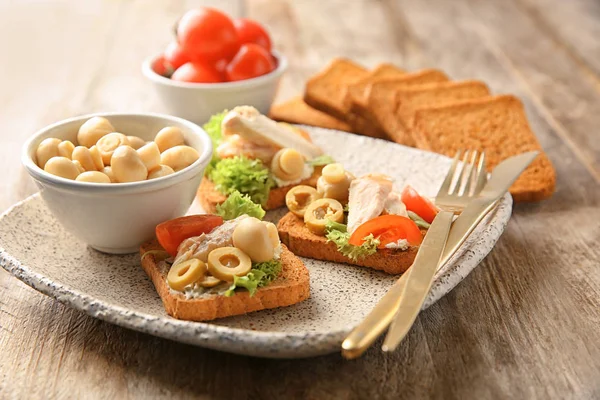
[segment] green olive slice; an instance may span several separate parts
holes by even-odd
[[[318,235],[324,235],[327,220],[331,220],[335,222],[342,223],[343,221],[343,207],[341,203],[335,199],[323,198],[324,199],[319,199],[311,203],[306,209],[304,216],[304,221],[308,229],[312,232]]]
[[[205,288],[210,288],[216,286],[222,282],[221,280],[212,276],[206,275],[202,280],[198,282],[198,285]]]
[[[167,278],[168,285],[174,290],[181,291],[187,286],[204,278],[207,270],[206,264],[202,261],[197,259],[192,259],[173,265],[170,269]]]
[[[238,248],[234,247],[221,247],[211,251],[208,256],[208,270],[212,276],[223,281],[233,281],[234,276],[244,276],[250,271],[252,264],[250,257]]]
[[[318,193],[316,189],[310,186],[304,185],[298,185],[289,190],[286,195],[286,204],[288,208],[292,213],[301,218],[304,218],[305,212],[307,207],[313,202],[321,197],[320,193]]]

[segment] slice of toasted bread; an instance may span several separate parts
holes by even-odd
[[[362,101],[353,101],[351,111],[377,122],[376,115],[373,111],[374,101],[379,101],[383,102],[384,98],[389,100],[388,109],[395,100],[395,91],[416,86],[448,81],[449,79],[443,72],[435,69],[427,69],[405,74],[399,77],[386,77],[376,79],[369,83],[365,89],[363,96]]]
[[[396,91],[402,89],[410,88],[433,83],[445,82],[450,79],[441,71],[433,69],[429,69],[407,74],[403,77],[394,79],[381,79],[371,84],[367,90],[367,97],[366,106],[357,103],[353,103],[353,111],[373,121],[384,129],[384,122],[389,116],[394,114],[396,110]],[[393,132],[384,130],[388,137],[392,137]]]
[[[197,192],[197,197],[204,211],[208,213],[216,213],[216,205],[223,203],[227,198],[227,196],[217,190],[214,183],[206,177],[204,177]],[[317,167],[311,177],[296,184],[280,187],[276,187],[271,189],[267,203],[262,207],[266,210],[273,210],[285,206],[285,197],[288,191],[292,188],[298,185],[306,185],[316,187],[317,181],[321,174],[322,167]]]
[[[283,268],[276,280],[267,286],[258,289],[252,298],[247,291],[240,291],[229,297],[222,295],[209,295],[199,298],[186,298],[184,294],[171,291],[167,283],[168,265],[158,262],[154,255],[147,255],[142,260],[142,267],[153,283],[163,303],[167,313],[174,318],[193,321],[206,321],[231,316],[244,314],[255,311],[292,305],[307,299],[310,295],[309,278],[309,272],[302,261],[288,250],[285,246],[282,246],[281,260]],[[140,251],[141,255],[151,250],[162,250],[162,248],[155,240],[141,246]]]
[[[316,109],[322,111],[344,121],[346,113],[343,107],[343,103],[348,85],[359,80],[368,74],[368,70],[357,64],[349,60],[341,58],[336,58],[321,72],[312,77],[306,84],[304,96],[304,100],[307,104]]]
[[[349,84],[342,104],[343,109],[346,114],[350,114],[352,109],[352,104],[355,103],[366,106],[367,98],[367,89],[372,83],[383,78],[398,78],[405,75],[406,71],[391,64],[384,63],[375,68],[365,77],[353,83]]]
[[[352,113],[347,115],[347,121],[351,126],[352,132],[360,135],[390,140],[387,136],[385,132],[376,124],[369,120],[357,114]]]
[[[420,108],[426,107],[447,105],[464,100],[484,97],[491,95],[488,87],[481,81],[469,80],[471,81],[465,81],[434,83],[425,85],[396,90],[395,96],[396,112],[385,115],[380,114],[380,121],[386,133],[395,141],[399,143],[411,146],[415,146],[416,142],[411,133],[411,128],[413,123],[415,111]]]
[[[503,160],[514,155],[533,150],[543,151],[529,125],[523,105],[519,99],[510,95],[503,95],[465,101],[451,105],[419,109],[415,112],[413,128],[418,147],[451,156],[459,150],[472,149],[485,151],[488,169],[492,169]],[[556,178],[553,166],[546,154],[542,152],[509,189],[516,202],[537,201],[550,197],[554,193]]]
[[[313,126],[350,132],[352,131],[351,126],[346,122],[338,119],[328,114],[311,107],[300,97],[296,97],[288,101],[278,104],[272,106],[270,112],[270,118],[279,121],[298,124],[303,124]]]
[[[346,257],[339,252],[333,242],[328,242],[325,237],[314,234],[307,228],[302,219],[290,212],[280,220],[277,226],[281,240],[293,253],[299,256],[321,260],[351,264],[383,271],[390,274],[399,274],[405,272],[413,262],[418,250],[416,247],[411,247],[405,251],[390,249],[380,249],[374,254],[354,261]]]

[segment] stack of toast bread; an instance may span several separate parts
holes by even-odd
[[[510,95],[493,95],[485,83],[477,80],[454,81],[443,72],[435,69],[408,72],[389,64],[382,64],[370,71],[347,59],[334,59],[325,69],[311,78],[306,84],[304,96],[275,106],[271,109],[271,117],[277,120],[341,130],[369,136],[391,140],[397,143],[453,156],[458,149],[472,149],[486,151],[487,165],[490,170],[503,160],[513,155],[532,150],[540,150],[540,154],[511,188],[511,194],[516,202],[539,201],[550,197],[555,189],[555,170],[531,129],[523,105],[519,99]]]

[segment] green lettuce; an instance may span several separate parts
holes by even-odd
[[[375,254],[380,243],[379,239],[375,238],[372,234],[364,238],[363,244],[359,246],[356,246],[349,243],[350,235],[347,231],[347,226],[343,224],[338,223],[328,220],[326,223],[326,237],[328,241],[335,243],[337,250],[345,256],[354,261],[370,255]]]
[[[208,134],[211,140],[213,147],[213,154],[212,159],[210,163],[205,170],[205,174],[207,177],[214,168],[218,162],[219,158],[216,152],[216,149],[220,144],[222,140],[221,124],[225,116],[228,112],[228,110],[224,110],[224,111],[218,114],[213,115],[203,126],[204,131]]]
[[[253,267],[247,275],[240,277],[234,276],[234,281],[224,295],[227,296],[234,296],[236,288],[244,288],[248,290],[251,297],[255,294],[258,288],[266,286],[277,278],[277,276],[281,273],[282,265],[278,259],[265,262],[257,263],[253,263]]]
[[[410,219],[414,221],[417,226],[424,229],[429,229],[430,225],[430,224],[423,219],[417,214],[411,211],[408,211],[408,215]]]
[[[221,216],[225,220],[231,220],[236,218],[241,215],[245,214],[257,218],[261,220],[265,216],[265,212],[259,204],[254,203],[248,195],[241,194],[239,191],[235,191],[228,196],[228,198],[221,204],[216,206],[216,213]]]
[[[226,195],[229,195],[236,191],[248,195],[253,202],[264,205],[267,201],[271,189],[274,185],[274,182],[270,175],[269,169],[258,159],[250,159],[244,156],[237,156],[232,158],[226,158],[219,161],[210,172],[208,176],[210,180],[214,182],[218,191]]]
[[[308,161],[308,164],[314,167],[320,166],[324,166],[330,164],[335,163],[335,160],[329,155],[322,155]]]

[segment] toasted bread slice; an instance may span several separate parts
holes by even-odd
[[[359,102],[353,102],[351,111],[356,113],[379,124],[377,107],[382,107],[385,112],[391,108],[395,109],[395,94],[396,90],[434,83],[443,82],[450,80],[443,72],[435,69],[426,69],[419,71],[405,74],[400,77],[394,78],[380,78],[375,80],[368,85],[365,91],[363,101]]]
[[[384,129],[384,124],[387,118],[395,113],[396,109],[395,99],[397,90],[409,88],[434,83],[445,82],[450,79],[441,71],[430,69],[408,74],[403,77],[391,80],[387,79],[380,80],[370,85],[367,95],[367,103],[366,108],[361,106],[353,108],[356,112],[373,121],[381,127],[389,137],[392,137],[394,132]],[[357,104],[353,102],[353,107]],[[410,143],[400,143],[404,145]]]
[[[305,86],[304,100],[307,104],[316,109],[322,111],[344,121],[346,114],[343,105],[344,99],[348,85],[349,85],[368,75],[368,70],[357,64],[349,60],[341,58],[336,58],[321,72],[309,79]]]
[[[399,143],[411,146],[415,146],[416,142],[411,133],[411,128],[413,123],[415,111],[420,108],[426,107],[447,105],[464,100],[479,98],[489,96],[490,92],[484,82],[472,80],[470,81],[465,81],[434,83],[426,85],[396,90],[395,95],[396,112],[385,115],[380,114],[380,121],[386,133],[395,141]]]
[[[529,125],[523,105],[519,99],[510,95],[503,95],[465,101],[451,105],[419,109],[415,113],[413,126],[417,147],[452,156],[459,150],[470,149],[482,150],[486,152],[487,166],[491,170],[503,160],[514,155],[533,150],[543,151]],[[555,171],[547,155],[542,152],[509,189],[516,202],[539,201],[550,197],[554,193],[556,180]]]
[[[310,295],[309,278],[309,272],[301,260],[289,251],[286,247],[282,246],[281,260],[283,268],[276,280],[267,286],[258,289],[252,298],[247,291],[240,291],[229,297],[214,294],[199,298],[187,298],[182,294],[171,291],[167,283],[168,265],[158,262],[154,255],[150,254],[142,259],[142,267],[153,283],[161,299],[168,314],[174,318],[193,321],[206,321],[231,316],[244,314],[259,310],[289,306],[307,299]],[[141,246],[140,251],[141,255],[151,250],[162,250],[162,248],[155,240]]]
[[[367,97],[367,90],[372,83],[383,78],[398,78],[405,75],[406,71],[391,64],[384,63],[378,66],[365,77],[354,83],[348,85],[347,90],[342,105],[343,109],[346,114],[350,114],[352,111],[353,102],[366,107]]]
[[[351,126],[346,122],[338,119],[328,114],[311,107],[300,97],[296,97],[288,101],[272,106],[270,112],[270,118],[279,121],[298,124],[303,124],[313,126],[350,132],[352,131]]]
[[[365,136],[390,140],[384,131],[378,125],[367,119],[357,114],[352,113],[347,116],[347,120],[351,127],[353,133]]]
[[[408,250],[404,251],[392,249],[380,249],[374,254],[354,261],[341,254],[337,249],[335,244],[327,241],[325,237],[314,234],[307,228],[302,219],[290,212],[280,220],[277,226],[281,240],[293,253],[299,256],[321,260],[351,264],[383,271],[390,274],[399,274],[405,272],[412,264],[419,248],[411,246]]]
[[[214,183],[206,177],[204,177],[197,192],[197,197],[204,211],[208,213],[216,213],[216,205],[223,203],[227,198],[227,196],[217,190]],[[316,167],[311,177],[296,184],[280,187],[276,187],[271,189],[267,203],[262,207],[266,210],[273,210],[285,206],[285,196],[290,189],[298,185],[306,185],[316,187],[317,181],[321,174],[322,167]]]

